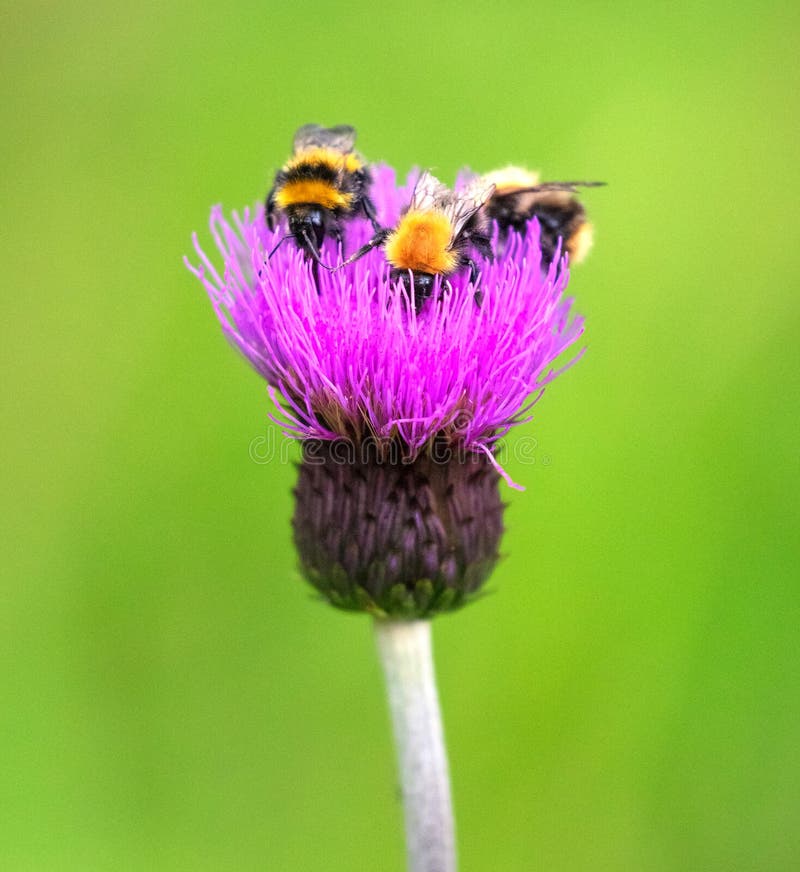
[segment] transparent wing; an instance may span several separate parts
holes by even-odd
[[[605,186],[606,182],[592,181],[571,181],[567,182],[548,182],[528,187],[519,187],[506,191],[502,191],[495,194],[496,198],[527,193],[536,194],[536,193],[555,192],[559,191],[571,193],[577,193],[580,188],[596,187]]]
[[[310,148],[319,147],[330,148],[343,153],[347,153],[353,150],[356,138],[356,131],[352,126],[342,125],[330,128],[326,128],[316,124],[308,124],[301,127],[296,131],[293,142],[293,148],[295,152],[302,151]]]
[[[453,227],[453,239],[457,238],[466,224],[490,198],[494,192],[496,186],[480,177],[473,179],[461,192],[449,194],[448,202],[443,207],[450,220]]]
[[[412,211],[426,211],[443,207],[451,196],[450,190],[427,170],[419,178],[412,194],[408,209]]]
[[[495,190],[495,183],[483,177],[473,177],[460,193],[460,197],[464,199],[473,201],[479,208],[492,196]]]

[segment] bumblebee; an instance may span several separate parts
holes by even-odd
[[[593,242],[593,226],[588,222],[584,206],[574,195],[579,188],[602,186],[603,182],[549,182],[540,184],[537,174],[521,168],[511,166],[486,174],[483,178],[486,183],[494,185],[494,193],[485,205],[484,212],[487,219],[496,221],[499,229],[499,244],[503,245],[510,229],[524,233],[527,222],[535,216],[540,224],[540,240],[543,267],[548,267],[555,255],[560,237],[563,241],[563,249],[569,253],[571,264],[582,262]]]
[[[479,273],[478,266],[469,254],[472,247],[489,260],[493,256],[491,242],[487,233],[488,222],[482,210],[494,190],[494,185],[479,178],[462,191],[453,192],[427,171],[419,177],[409,203],[395,228],[378,230],[372,239],[345,261],[341,266],[356,260],[378,245],[383,245],[386,258],[391,268],[390,278],[402,280],[418,311],[432,292],[434,280],[437,275],[448,278],[463,268],[469,267],[471,284],[476,284]]]
[[[299,247],[319,265],[319,250],[327,235],[342,243],[344,221],[362,213],[371,223],[375,232],[381,230],[369,192],[371,181],[368,169],[360,156],[353,152],[356,136],[354,127],[344,125],[327,128],[312,123],[298,129],[293,139],[293,155],[276,175],[265,204],[265,216],[268,227],[274,230],[282,214],[287,217],[289,234],[277,244],[276,248],[287,238],[293,238]]]

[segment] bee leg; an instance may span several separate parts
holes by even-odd
[[[469,267],[470,272],[469,279],[470,284],[476,287],[478,279],[480,275],[479,268],[473,259],[467,257],[464,260],[464,265]],[[480,307],[483,300],[483,294],[482,290],[476,290],[474,294],[474,300],[477,306]]]
[[[274,198],[275,188],[273,187],[268,194],[265,203],[265,218],[267,226],[270,230],[274,230],[278,222],[277,207]]]
[[[481,255],[492,263],[495,254],[492,248],[491,241],[489,237],[481,233],[477,233],[470,236],[470,242]]]
[[[380,224],[378,223],[376,211],[374,205],[368,196],[364,196],[362,199],[362,208],[365,215],[372,225],[374,231],[377,234],[383,230]]]
[[[437,302],[441,302],[444,298],[446,291],[452,292],[452,286],[451,282],[447,279],[442,279],[440,287],[439,294],[437,298]]]
[[[343,249],[343,235],[341,227],[336,223],[332,223],[329,229],[329,232],[331,236],[337,244],[339,248],[340,256]]]
[[[333,269],[337,270],[361,258],[374,248],[382,244],[389,235],[390,231],[382,228],[374,235],[372,239],[362,246],[348,258]]]

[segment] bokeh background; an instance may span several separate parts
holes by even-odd
[[[181,265],[192,231],[205,228],[211,203],[234,208],[259,201],[301,122],[351,123],[360,128],[360,148],[405,170],[415,162],[436,169],[447,180],[463,163],[482,171],[512,160],[540,169],[547,178],[605,178],[610,187],[586,193],[598,240],[571,287],[588,319],[587,356],[553,385],[537,409],[536,421],[510,441],[509,472],[529,487],[509,494],[507,555],[490,585],[495,593],[434,628],[452,765],[462,870],[758,870],[800,869],[800,658],[798,657],[798,6],[796,3],[2,3],[3,576],[0,608],[0,869],[29,870],[402,870],[401,812],[395,788],[393,749],[369,621],[314,602],[297,574],[289,540],[293,467],[251,458],[251,442],[276,433],[263,383],[226,347],[201,287]],[[514,457],[514,438],[535,437],[530,457]]]

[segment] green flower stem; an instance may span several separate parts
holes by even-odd
[[[447,759],[433,665],[430,622],[425,620],[409,621],[377,620],[376,625],[377,643],[386,679],[390,709],[397,748],[400,778],[404,806],[409,872],[456,872],[454,826]]]

